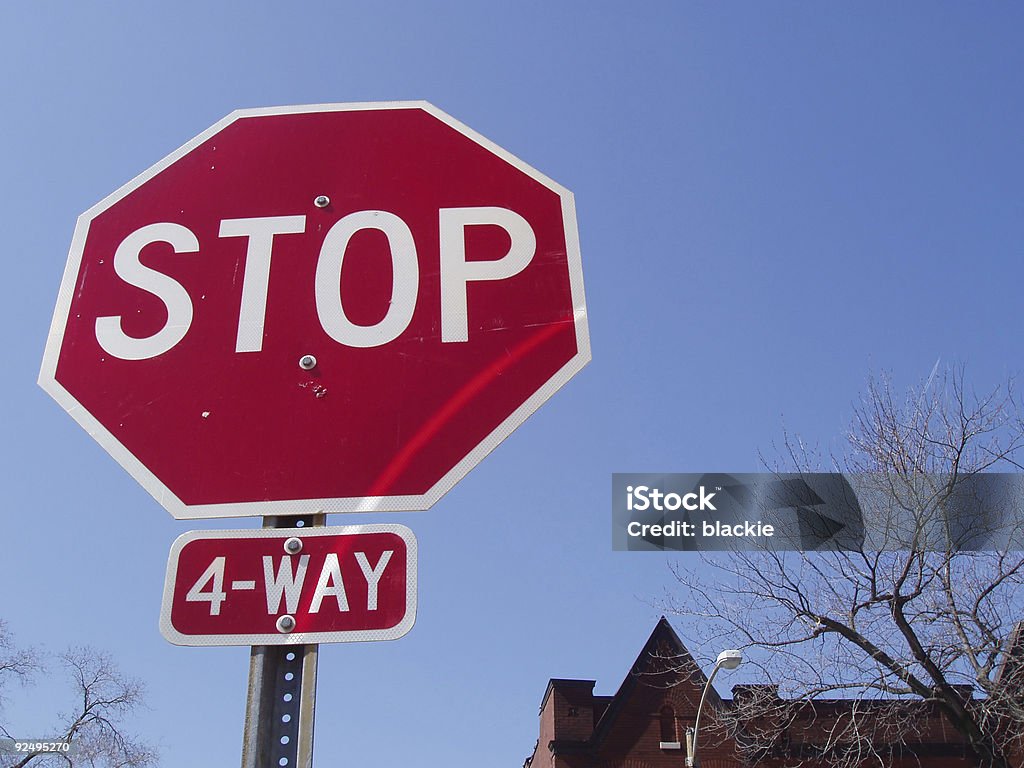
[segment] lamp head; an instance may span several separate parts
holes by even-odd
[[[727,670],[734,670],[742,663],[742,652],[738,650],[724,650],[717,657],[716,665]]]

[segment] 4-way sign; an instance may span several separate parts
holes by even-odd
[[[81,215],[75,232],[42,365],[39,383],[176,518],[427,509],[591,359],[574,203],[569,191],[435,107],[423,102],[244,109],[231,114]]]
[[[172,546],[167,568],[160,625],[164,637],[177,645],[283,645],[396,639],[409,631],[416,618],[417,545],[411,530],[401,525],[350,526],[189,532],[179,537]]]

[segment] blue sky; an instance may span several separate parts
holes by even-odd
[[[1014,4],[604,3],[134,3],[6,3],[0,11],[4,265],[0,322],[6,365],[0,384],[2,495],[7,544],[0,566],[0,613],[21,643],[57,650],[82,643],[107,650],[149,686],[149,706],[132,725],[161,748],[165,765],[223,766],[239,759],[248,658],[245,648],[174,648],[156,630],[166,557],[173,538],[191,528],[240,527],[239,521],[175,522],[34,383],[77,215],[237,107],[425,98],[573,191],[576,199],[594,361],[428,512],[331,518],[330,523],[400,522],[412,528],[421,543],[419,617],[410,635],[393,643],[335,645],[321,648],[317,728],[317,764],[520,766],[537,738],[537,708],[549,677],[597,678],[598,693],[613,693],[661,613],[656,601],[672,584],[665,554],[611,552],[609,496],[612,472],[758,471],[786,428],[826,448],[840,437],[869,372],[890,371],[899,387],[925,379],[937,359],[966,364],[969,379],[983,390],[1019,370],[1024,344],[1018,317],[1024,258],[1024,109],[1021,97],[1023,11]],[[67,705],[57,676],[15,694],[5,713],[15,732],[35,736]],[[705,663],[721,649],[692,649]]]

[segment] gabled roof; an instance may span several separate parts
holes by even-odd
[[[590,744],[598,746],[613,726],[639,685],[662,688],[669,688],[688,680],[698,697],[702,691],[707,679],[666,618],[662,616],[603,714],[596,724]],[[721,706],[721,699],[713,688],[708,692],[708,706]]]

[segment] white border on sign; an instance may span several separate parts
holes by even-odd
[[[59,292],[38,380],[39,385],[53,397],[100,445],[176,519],[200,519],[255,516],[293,516],[322,513],[425,510],[432,506],[475,466],[591,360],[591,352],[574,197],[570,191],[428,102],[422,101],[304,105],[236,110],[81,214],[77,222]],[[337,111],[397,110],[416,109],[425,111],[559,195],[561,200],[577,349],[578,353],[423,495],[304,499],[196,505],[186,505],[56,380],[56,368],[90,224],[95,217],[235,121],[252,117]]]
[[[170,643],[181,646],[204,647],[208,646],[291,645],[395,640],[407,634],[413,626],[416,618],[418,589],[417,580],[418,548],[416,537],[408,527],[398,524],[374,524],[368,525],[291,528],[262,528],[258,529],[186,532],[177,538],[172,545],[168,559],[159,625],[161,633]],[[291,537],[307,538],[317,536],[349,536],[375,533],[392,533],[402,538],[406,545],[406,612],[399,623],[390,628],[378,630],[360,630],[331,632],[224,634],[191,635],[182,633],[172,625],[171,614],[179,556],[183,547],[194,540],[277,538],[283,541]]]

